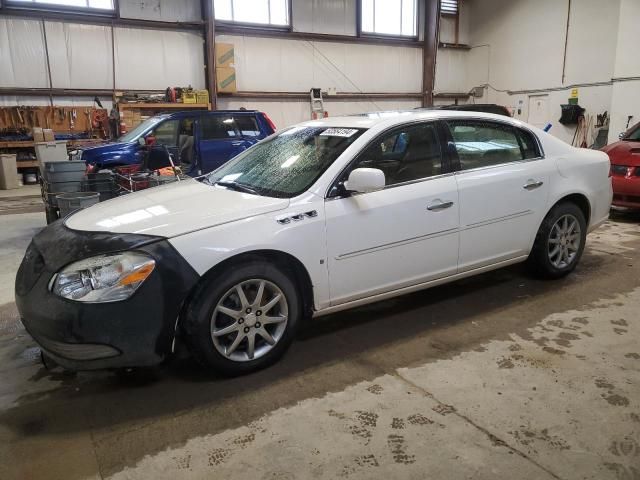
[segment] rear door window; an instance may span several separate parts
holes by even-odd
[[[529,159],[538,158],[542,156],[538,144],[534,138],[532,133],[520,129],[516,129],[516,131],[520,140],[523,153],[524,159]]]
[[[212,115],[204,115],[201,120],[201,131],[203,140],[211,140],[230,139],[239,137],[240,133],[237,128],[235,120],[232,116]]]
[[[451,120],[446,122],[450,130],[460,163],[460,170],[467,170],[504,164],[525,159],[525,152],[521,145],[522,140],[518,136],[515,128],[509,125],[483,120]]]

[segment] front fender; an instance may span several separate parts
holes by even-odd
[[[285,253],[295,258],[306,268],[312,283],[314,294],[314,307],[318,309],[328,306],[329,299],[328,276],[326,256],[325,225],[323,203],[319,202],[313,207],[306,205],[304,209],[312,208],[317,211],[317,216],[304,219],[286,224],[279,223],[278,219],[289,214],[295,215],[300,208],[291,207],[285,211],[280,211],[248,218],[170,238],[169,241],[199,275],[203,275],[224,261],[239,255],[262,250],[271,250]]]

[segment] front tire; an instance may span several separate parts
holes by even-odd
[[[585,218],[581,209],[573,203],[565,202],[557,205],[549,212],[543,221],[537,233],[533,248],[527,261],[529,268],[535,275],[546,278],[556,279],[566,276],[575,269],[582,255],[586,241],[587,226]]]
[[[277,266],[262,260],[252,260],[241,264],[233,265],[220,272],[197,288],[186,310],[184,326],[189,349],[199,362],[226,376],[234,376],[249,373],[269,366],[280,358],[292,343],[302,311],[300,297],[291,278]]]

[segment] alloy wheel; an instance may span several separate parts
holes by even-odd
[[[563,269],[571,265],[575,260],[580,249],[582,240],[580,224],[577,218],[571,214],[565,214],[557,220],[551,229],[548,240],[548,256],[549,260],[553,266],[559,269]]]
[[[235,285],[224,294],[214,309],[211,320],[211,337],[216,350],[228,359],[240,362],[254,360],[263,356],[273,349],[285,333],[288,317],[288,307],[287,300],[283,292],[276,284],[264,279],[250,279]]]

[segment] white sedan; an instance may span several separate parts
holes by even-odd
[[[344,310],[525,261],[536,274],[556,279],[570,273],[580,260],[588,233],[607,220],[612,196],[608,156],[601,152],[574,148],[518,120],[488,114],[436,111],[372,113],[306,122],[273,134],[209,175],[103,202],[52,224],[32,239],[16,281],[16,300],[25,326],[49,358],[71,369],[131,367],[158,363],[172,352],[177,338],[185,341],[194,356],[207,366],[229,375],[245,373],[268,365],[285,353],[302,319]]]

